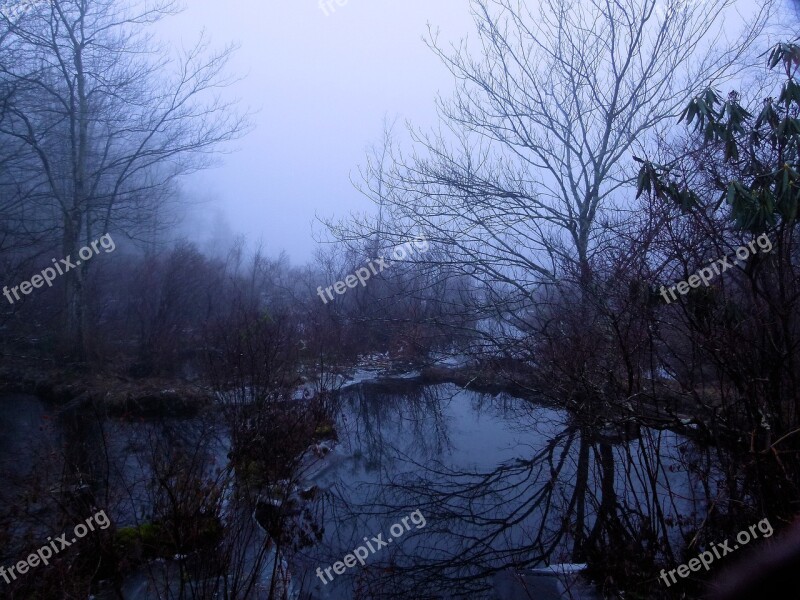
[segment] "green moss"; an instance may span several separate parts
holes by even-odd
[[[160,524],[146,523],[139,526],[122,528],[117,531],[115,537],[115,542],[118,546],[123,547],[139,544],[152,546],[157,545],[163,536],[163,528]]]
[[[125,558],[134,562],[160,557],[167,558],[179,552],[190,552],[217,545],[224,535],[224,528],[219,519],[213,516],[201,517],[191,523],[187,523],[189,529],[183,532],[184,548],[179,549],[164,525],[157,523],[146,523],[136,527],[129,527],[118,530],[115,535],[114,542],[116,551]]]
[[[314,432],[314,439],[316,440],[337,439],[337,435],[336,430],[333,423],[329,422],[324,422],[317,426]]]
[[[315,429],[315,434],[319,436],[323,436],[328,435],[333,432],[333,427],[329,424],[322,424]]]
[[[135,563],[141,560],[146,560],[163,555],[166,548],[169,544],[162,525],[154,523],[145,523],[139,526],[122,528],[116,531],[114,539],[114,545],[116,552],[126,559]]]
[[[241,481],[246,485],[253,488],[259,488],[263,486],[267,480],[267,470],[263,461],[257,460],[250,460],[246,461],[242,461],[237,473]]]

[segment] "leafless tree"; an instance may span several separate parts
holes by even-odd
[[[410,155],[395,149],[390,161],[376,157],[368,161],[364,189],[382,209],[379,224],[367,219],[332,227],[339,238],[373,237],[378,230],[386,244],[394,243],[410,230],[419,230],[445,254],[437,266],[475,279],[486,288],[482,299],[486,315],[524,330],[530,327],[524,306],[532,303],[536,287],[569,278],[583,289],[592,282],[592,259],[605,243],[603,222],[622,206],[632,177],[631,157],[677,116],[691,97],[709,84],[719,83],[744,69],[767,19],[770,4],[759,7],[730,39],[723,34],[723,15],[735,12],[733,0],[714,0],[706,3],[674,2],[664,5],[658,0],[548,0],[531,4],[512,0],[473,0],[472,5],[478,36],[448,49],[431,30],[428,43],[459,83],[454,98],[440,101],[441,128],[432,134],[411,130],[414,148]]]
[[[247,120],[219,91],[233,81],[225,72],[234,47],[211,52],[203,35],[194,46],[173,51],[156,41],[150,27],[178,10],[175,0],[142,3],[117,0],[56,0],[32,3],[22,13],[0,13],[0,30],[6,50],[14,59],[0,62],[0,86],[7,105],[0,127],[0,135],[15,141],[22,156],[14,166],[18,178],[38,194],[37,218],[48,218],[63,256],[76,257],[79,249],[110,230],[123,231],[134,237],[142,231],[137,226],[158,211],[178,177],[207,166],[219,144],[238,138],[247,128]],[[90,264],[86,262],[66,273],[66,339],[79,361],[85,357],[85,277]]]

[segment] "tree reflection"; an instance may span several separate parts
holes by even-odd
[[[515,446],[517,456],[489,467],[454,465],[452,433],[447,408],[458,392],[450,386],[434,386],[395,395],[363,390],[348,399],[357,423],[350,423],[357,445],[365,443],[371,456],[384,467],[379,480],[360,484],[360,499],[339,489],[332,499],[343,521],[352,520],[354,539],[372,531],[369,518],[388,528],[398,517],[418,509],[426,516],[427,527],[411,531],[401,543],[371,558],[361,575],[360,588],[369,592],[366,597],[382,597],[390,590],[408,598],[477,597],[491,593],[494,575],[560,563],[589,563],[588,575],[595,575],[594,564],[603,565],[606,578],[596,581],[601,590],[612,590],[620,578],[640,583],[642,592],[653,598],[664,592],[652,575],[655,564],[665,561],[678,564],[682,547],[695,535],[712,503],[722,495],[723,478],[711,465],[709,452],[672,432],[644,428],[633,433],[622,424],[586,425],[586,419],[509,397],[470,394],[472,411],[504,421],[509,431],[528,433],[528,441]]]

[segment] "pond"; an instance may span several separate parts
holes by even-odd
[[[687,530],[701,520],[715,491],[713,468],[698,476],[697,465],[705,460],[693,443],[672,432],[643,429],[635,432],[589,431],[565,411],[502,394],[492,396],[464,390],[454,385],[381,384],[364,381],[341,392],[338,398],[337,441],[325,456],[309,453],[301,468],[299,488],[316,490],[303,509],[323,530],[321,542],[283,554],[292,597],[302,599],[366,598],[389,594],[402,598],[599,598],[586,576],[577,574],[592,555],[586,548],[601,547],[615,535],[630,537],[630,551],[648,540],[662,540],[665,556],[678,551]],[[51,485],[58,480],[55,457],[82,457],[88,472],[97,459],[113,465],[105,497],[108,513],[118,528],[139,522],[150,510],[147,480],[157,455],[172,445],[208,437],[204,449],[209,477],[226,461],[229,443],[225,428],[201,418],[158,422],[106,420],[93,425],[81,424],[31,396],[0,398],[0,467],[7,484],[2,491],[5,507],[13,506],[35,469]],[[144,569],[125,584],[125,597],[141,600],[155,596]],[[81,452],[65,447],[75,444],[95,448]],[[249,543],[264,544],[258,534]]]
[[[707,488],[705,481],[688,475],[681,465],[695,450],[692,443],[671,432],[642,430],[636,438],[615,443],[580,432],[566,412],[502,394],[493,396],[467,391],[453,385],[387,387],[365,383],[343,392],[338,427],[340,442],[325,460],[311,468],[306,478],[327,492],[323,499],[326,528],[324,542],[297,561],[296,572],[304,569],[303,586],[319,598],[354,598],[362,590],[393,584],[408,597],[528,598],[568,597],[564,585],[570,585],[572,598],[596,598],[581,579],[570,575],[576,561],[575,508],[583,505],[585,528],[592,532],[596,514],[615,520],[627,514],[658,514],[652,518],[664,524],[674,544],[681,541],[679,524],[689,516],[704,513]],[[402,538],[369,555],[366,569],[360,565],[330,579],[323,571],[380,532],[387,541],[392,525],[415,512],[424,516],[425,525],[405,528]],[[324,576],[313,573],[321,566]]]

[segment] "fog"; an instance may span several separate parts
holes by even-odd
[[[390,2],[386,0],[350,0],[327,15],[315,0],[237,0],[225,4],[224,11],[214,0],[191,0],[183,13],[162,23],[160,34],[171,43],[190,46],[204,29],[216,46],[231,42],[241,45],[230,70],[243,78],[224,93],[238,97],[254,111],[254,131],[231,147],[237,152],[221,158],[223,165],[188,178],[182,186],[189,199],[203,202],[187,221],[189,235],[201,240],[225,218],[232,233],[244,233],[252,243],[262,242],[270,255],[285,249],[295,263],[308,261],[316,245],[311,235],[315,217],[372,209],[350,183],[369,146],[380,142],[385,117],[428,129],[436,123],[436,95],[450,93],[453,79],[423,41],[429,24],[440,31],[441,40],[459,40],[469,33],[473,22],[466,3],[460,0]]]
[[[0,0],[0,296],[0,549],[0,597],[13,599],[182,600],[489,600],[622,598],[744,600],[786,597],[799,583],[800,399],[800,53],[794,8],[749,0],[298,0],[214,2],[201,0]]]

